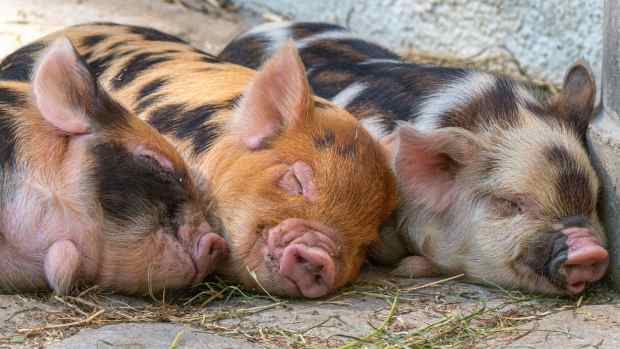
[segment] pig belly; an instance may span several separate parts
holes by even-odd
[[[72,214],[58,207],[51,201],[29,192],[27,197],[23,191],[18,191],[13,200],[9,200],[5,206],[2,215],[2,223],[0,227],[0,263],[0,289],[9,288],[17,289],[21,291],[35,289],[45,289],[49,288],[48,276],[45,269],[45,259],[51,246],[60,241],[72,241],[81,255],[88,256],[80,261],[87,262],[79,267],[82,277],[96,274],[99,252],[97,248],[98,238],[92,225],[80,218],[85,215]]]

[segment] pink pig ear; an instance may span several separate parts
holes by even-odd
[[[460,170],[472,161],[482,146],[475,135],[465,129],[457,128],[447,128],[439,129],[427,134],[423,134],[411,127],[403,126],[398,131],[398,144],[392,148],[395,152],[394,165],[397,176],[401,179],[402,189],[408,199],[429,208],[436,213],[440,213],[446,210],[450,204],[456,191],[455,177]]]
[[[267,139],[273,136],[285,128],[290,127],[310,116],[311,106],[311,90],[305,75],[305,70],[298,52],[293,42],[289,41],[280,48],[263,66],[257,73],[242,97],[235,117],[231,120],[230,127],[231,131],[239,136],[242,142],[250,149],[258,149],[262,147]]]
[[[95,79],[68,39],[62,37],[52,42],[47,49],[38,60],[32,79],[33,92],[36,105],[44,119],[59,130],[69,134],[80,134],[89,133],[92,127],[91,120],[92,106],[96,103],[97,93],[97,84]]]

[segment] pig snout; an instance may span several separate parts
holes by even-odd
[[[196,228],[192,228],[188,226],[182,226],[179,230],[178,235],[189,254],[194,265],[195,271],[195,275],[192,281],[194,284],[200,282],[216,268],[218,262],[225,258],[229,254],[228,246],[224,238],[217,234],[212,232],[211,227],[206,223],[202,223]]]
[[[570,294],[575,295],[584,291],[587,284],[600,280],[605,274],[609,261],[609,256],[607,251],[600,240],[587,225],[585,219],[577,217],[565,218],[558,226],[551,241],[551,253],[544,269],[544,274],[555,284],[562,287]]]
[[[336,235],[332,229],[318,223],[295,218],[286,220],[268,231],[268,259],[275,260],[275,268],[278,275],[293,284],[295,289],[305,297],[310,298],[315,298],[323,296],[334,290],[336,282],[336,259],[338,252],[338,245],[335,240]]]

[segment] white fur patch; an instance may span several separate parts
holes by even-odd
[[[310,36],[296,42],[297,48],[301,50],[307,46],[315,42],[323,40],[331,40],[354,39],[358,39],[358,37],[344,30],[333,30]]]
[[[359,64],[363,65],[376,64],[400,64],[404,63],[403,61],[396,59],[375,59],[371,58],[359,63]]]
[[[342,90],[332,98],[332,102],[342,108],[346,108],[355,98],[367,88],[366,84],[358,82],[354,82]]]
[[[376,139],[379,140],[383,138],[389,134],[385,129],[383,122],[383,118],[378,115],[367,117],[360,121],[361,125]]]
[[[269,42],[265,48],[265,52],[269,55],[273,54],[276,50],[288,40],[292,38],[291,26],[294,22],[274,22],[272,23],[267,23],[256,27],[240,36],[239,39],[254,37],[263,39]]]
[[[496,79],[493,75],[477,72],[471,72],[466,76],[448,83],[436,92],[426,97],[420,104],[414,122],[415,127],[418,131],[427,132],[432,130],[438,127],[441,121],[439,117],[451,110],[459,106],[466,105],[468,102],[494,87]]]
[[[284,21],[282,22],[274,22],[262,24],[257,26],[246,32],[241,35],[238,39],[246,38],[252,36],[265,36],[264,33],[269,33],[273,31],[286,30],[288,31],[293,23],[289,21]]]

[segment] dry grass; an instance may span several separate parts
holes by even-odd
[[[31,296],[55,305],[61,310],[45,314],[41,326],[17,329],[15,335],[0,339],[0,345],[47,343],[73,335],[81,328],[123,323],[169,322],[186,325],[199,330],[234,337],[251,342],[276,347],[303,348],[338,347],[343,349],[360,348],[485,348],[489,342],[506,344],[539,329],[523,325],[561,310],[574,309],[584,304],[605,302],[608,293],[604,287],[596,288],[578,300],[537,296],[498,290],[491,299],[478,299],[472,302],[467,300],[465,294],[455,296],[454,300],[446,302],[442,295],[449,293],[451,287],[461,285],[450,280],[405,286],[393,283],[387,279],[354,284],[331,298],[317,301],[290,301],[255,293],[220,281],[208,282],[184,294],[164,295],[158,298],[136,300],[110,296],[95,288],[88,289],[76,296],[35,295]],[[253,319],[258,313],[282,310],[297,303],[310,304],[318,310],[326,304],[350,307],[353,300],[381,299],[386,303],[376,311],[377,325],[365,335],[356,337],[343,333],[325,338],[320,329],[329,326],[330,318],[301,330],[288,329],[277,323],[256,323]],[[432,321],[416,327],[398,321],[400,316],[422,310],[432,315]],[[175,347],[183,334],[179,333],[170,346]]]

